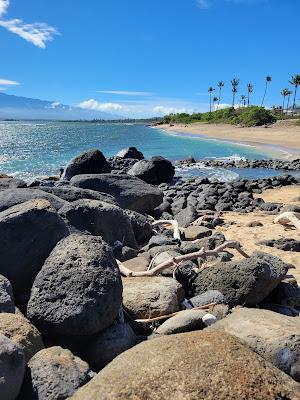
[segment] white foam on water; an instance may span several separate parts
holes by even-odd
[[[210,157],[206,159],[210,159],[215,160],[226,162],[236,161],[234,162],[242,161],[246,161],[246,158],[241,156],[237,154],[234,154],[234,155],[226,157]]]
[[[221,168],[217,168],[206,166],[201,162],[197,162],[188,166],[180,167],[175,167],[176,175],[204,177],[206,177],[212,181],[229,182],[235,181],[235,180],[239,179],[239,174],[235,172],[225,169]]]

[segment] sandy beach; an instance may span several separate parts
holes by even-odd
[[[267,151],[274,154],[274,156],[287,159],[300,158],[300,126],[297,126],[295,120],[287,120],[285,121],[279,121],[267,128],[263,127],[242,127],[225,124],[217,124],[197,123],[188,125],[178,124],[173,126],[167,125],[160,125],[159,128],[169,132],[184,133],[189,134],[200,135],[204,137],[220,140],[224,140],[236,143],[251,145]]]
[[[293,227],[286,227],[282,225],[273,223],[275,216],[262,212],[241,213],[233,212],[225,212],[223,215],[225,221],[225,225],[218,228],[225,235],[227,240],[239,240],[246,252],[251,255],[254,251],[262,251],[279,257],[286,262],[294,265],[297,269],[291,270],[291,274],[295,276],[298,281],[300,281],[300,253],[296,252],[279,250],[275,248],[259,245],[258,242],[268,239],[292,238],[300,241],[300,232]],[[254,196],[262,198],[267,202],[280,202],[286,205],[292,204],[296,206],[300,206],[298,199],[300,194],[300,184],[291,186],[266,190],[261,194]],[[264,226],[250,227],[246,225],[252,221],[260,221]]]

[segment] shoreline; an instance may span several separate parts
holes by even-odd
[[[282,160],[291,160],[300,158],[300,128],[295,125],[287,124],[275,124],[267,129],[262,127],[243,128],[231,125],[223,124],[206,124],[196,123],[191,125],[187,125],[175,124],[174,126],[166,125],[155,126],[156,129],[160,129],[166,133],[176,134],[186,136],[196,136],[204,140],[213,140],[230,143],[235,145],[252,147],[261,150],[271,157],[276,157]],[[252,137],[255,140],[248,140]]]

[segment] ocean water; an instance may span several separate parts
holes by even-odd
[[[98,148],[108,157],[115,154],[124,147],[135,146],[147,156],[160,155],[172,160],[178,160],[192,156],[196,158],[212,158],[245,157],[250,159],[259,158],[268,158],[268,155],[261,152],[254,147],[243,145],[238,145],[211,139],[205,139],[192,136],[172,134],[140,124],[123,124],[71,122],[0,122],[0,172],[5,173],[28,180],[37,176],[56,175],[61,167],[65,166],[68,161],[83,151],[94,148]],[[199,167],[198,172],[207,176],[218,174],[232,179],[244,174],[243,170],[233,171],[206,169]],[[177,171],[189,175],[195,175],[198,171]],[[264,170],[259,172],[265,176],[272,172]]]

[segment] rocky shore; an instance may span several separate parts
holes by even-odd
[[[241,235],[228,239],[221,230],[228,228],[227,213],[277,217],[283,213],[300,219],[300,180],[290,175],[258,180],[241,180],[229,183],[211,182],[207,179],[175,177],[175,165],[162,157],[154,157],[148,160],[135,148],[121,150],[115,157],[107,158],[98,150],[90,150],[70,161],[59,177],[40,177],[29,183],[0,173],[0,400],[127,399],[300,399],[300,289],[292,273],[300,264],[292,265],[273,253],[274,248],[297,254],[300,250],[300,234],[296,224],[282,225],[280,238],[269,235],[261,245],[262,250],[248,254],[240,243]],[[299,187],[299,197],[295,204],[265,201],[262,195],[267,189]],[[243,162],[252,168],[259,167],[293,170],[300,169],[299,159],[287,164],[271,161]],[[249,229],[263,225],[256,217],[249,225]],[[286,228],[293,234],[284,237]]]

